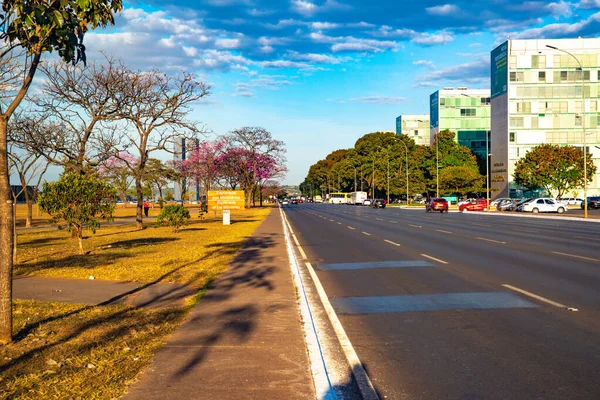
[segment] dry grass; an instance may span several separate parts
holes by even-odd
[[[144,310],[118,306],[89,307],[70,304],[27,301],[16,301],[14,305],[15,329],[16,339],[13,343],[0,347],[0,398],[11,399],[103,399],[118,398],[140,370],[149,363],[154,353],[165,341],[168,334],[181,322],[186,310],[182,308]]]
[[[210,219],[200,220],[195,216],[189,225],[176,234],[172,233],[169,227],[155,227],[153,222],[145,222],[147,228],[143,230],[136,230],[133,224],[103,227],[94,235],[86,233],[87,237],[84,241],[84,249],[90,253],[83,256],[78,255],[77,244],[67,232],[54,230],[44,231],[24,231],[19,233],[18,262],[15,266],[15,274],[56,277],[79,278],[87,279],[91,274],[97,279],[149,282],[170,282],[185,283],[201,287],[218,275],[227,265],[232,256],[268,214],[270,208],[256,208],[233,213],[231,226],[224,226],[220,219]]]

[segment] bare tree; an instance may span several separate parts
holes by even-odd
[[[122,158],[134,177],[137,196],[137,204],[136,221],[138,229],[143,229],[142,211],[143,207],[143,185],[145,169],[151,153],[158,151],[171,151],[171,145],[175,136],[188,135],[192,136],[203,132],[196,124],[187,120],[191,104],[210,94],[210,86],[205,83],[196,81],[192,75],[188,74],[173,77],[155,70],[150,72],[129,71],[128,80],[123,83],[121,92],[117,94],[124,102],[120,116],[130,122],[133,129],[125,131],[122,144],[123,150],[136,158],[139,162],[131,163],[126,159]],[[123,153],[117,149],[115,157]]]

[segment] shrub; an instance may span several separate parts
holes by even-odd
[[[173,232],[175,233],[183,226],[187,224],[190,219],[190,214],[188,210],[182,205],[166,205],[160,212],[157,218],[157,222],[158,226],[168,226],[172,227]]]

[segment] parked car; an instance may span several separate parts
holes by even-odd
[[[522,200],[518,199],[505,199],[496,204],[496,210],[501,211],[508,211],[508,208],[515,204],[516,202],[520,202]]]
[[[551,198],[536,198],[524,203],[520,206],[524,212],[531,212],[535,213],[544,212],[556,212],[561,214],[567,211],[567,207],[563,204]]]
[[[436,211],[440,211],[441,213],[446,212],[447,214],[449,206],[449,205],[447,200],[443,198],[433,198],[427,203],[426,204],[426,212]]]
[[[499,198],[490,202],[490,209],[491,209],[498,206],[498,204],[502,203],[504,201],[512,201],[512,199],[508,198]]]
[[[374,201],[373,199],[372,206],[374,208],[385,208],[386,206],[386,200],[380,199],[375,199]]]
[[[372,200],[371,199],[367,199],[363,201],[363,205],[366,206],[371,206],[372,202]]]
[[[488,207],[486,199],[475,199],[468,203],[462,203],[459,207],[459,211],[461,212],[472,211],[487,211]]]
[[[522,205],[527,202],[533,200],[533,198],[527,198],[525,199],[521,199],[521,200],[516,202],[510,207],[509,211],[522,211]]]
[[[587,198],[587,203],[588,209],[600,209],[600,196],[593,196]],[[583,201],[580,205],[581,209],[585,208],[584,207],[584,205]]]

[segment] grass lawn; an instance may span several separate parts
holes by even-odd
[[[84,249],[90,254],[82,256],[78,255],[77,241],[70,238],[70,234],[66,231],[50,230],[20,231],[18,237],[18,260],[14,270],[15,274],[86,279],[91,275],[98,279],[144,282],[176,282],[202,287],[220,273],[234,254],[265,217],[271,208],[266,206],[232,213],[232,225],[225,227],[220,219],[198,219],[195,213],[189,225],[175,234],[167,227],[156,227],[153,221],[145,221],[146,229],[137,231],[134,224],[102,227],[95,234],[85,231]]]
[[[0,347],[0,398],[23,399],[57,398],[80,399],[101,399],[118,398],[133,379],[150,361],[154,353],[165,341],[169,333],[179,325],[193,302],[189,301],[186,306],[164,309],[134,309],[128,306],[93,306],[17,300],[14,304],[14,342]],[[104,226],[94,235],[88,233],[84,245],[89,254],[82,256],[77,255],[77,244],[66,231],[38,229],[19,231],[18,263],[14,266],[16,274],[87,279],[92,274],[95,278],[145,282],[175,282],[191,284],[199,288],[197,300],[211,281],[227,267],[233,256],[270,211],[269,207],[232,212],[232,225],[223,227],[221,219],[198,219],[195,213],[191,223],[175,235],[170,228],[155,227],[153,222],[145,222],[146,229],[138,231],[133,225]]]

